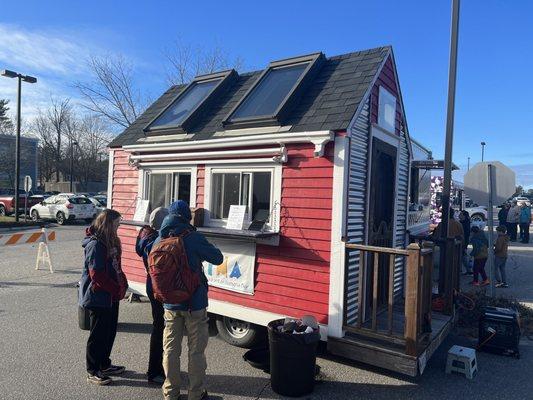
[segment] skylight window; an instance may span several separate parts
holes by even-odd
[[[179,96],[160,116],[155,119],[150,126],[150,129],[155,129],[181,126],[182,123],[201,102],[206,99],[216,86],[220,83],[222,79],[215,79],[208,81],[194,83],[188,88],[184,94]]]
[[[231,119],[245,118],[267,116],[273,115],[281,103],[289,93],[304,71],[309,63],[308,63],[269,70],[251,94],[245,99],[232,116]]]
[[[202,116],[225,91],[235,82],[238,77],[237,71],[231,70],[198,76],[179,93],[143,130],[149,134],[164,134],[167,132],[190,132],[194,126]]]
[[[324,58],[322,52],[309,55],[270,63],[268,67],[248,90],[240,101],[231,111],[223,122],[223,125],[237,128],[258,126],[281,125],[293,106],[297,103],[303,92],[319,70]]]

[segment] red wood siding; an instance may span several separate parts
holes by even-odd
[[[329,274],[333,169],[333,142],[326,147],[325,157],[314,158],[314,145],[287,145],[289,160],[282,168],[282,185],[280,219],[280,246],[257,245],[255,281],[255,294],[250,296],[211,287],[209,293],[210,298],[270,312],[299,317],[306,314],[314,314],[321,323],[327,323],[329,292]],[[138,191],[138,172],[127,165],[127,154],[117,149],[115,156],[113,187],[113,208],[131,218],[135,208],[135,201]],[[123,267],[130,280],[144,283],[144,269],[141,261],[134,251],[134,242],[137,231],[134,227],[121,227],[119,231],[124,248]],[[204,201],[205,169],[203,165],[197,165],[197,207],[205,207]],[[131,209],[126,213],[132,203]]]
[[[326,156],[317,158],[313,157],[314,145],[287,145],[289,160],[282,168],[282,181],[280,239],[279,246],[257,245],[256,258],[256,283],[254,296],[244,295],[215,288],[210,288],[210,298],[271,312],[298,317],[307,314],[314,314],[321,323],[327,323],[329,295],[329,275],[333,166],[333,145],[329,144],[326,149]]]
[[[112,208],[121,213],[124,219],[132,219],[136,206],[136,200],[138,193],[138,183],[139,171],[128,165],[128,154],[120,150],[115,150],[113,164]],[[122,267],[127,276],[130,281],[144,283],[146,275],[142,260],[135,254],[135,241],[138,230],[134,227],[121,225],[119,229],[119,235],[121,239],[123,251],[122,260]]]
[[[377,123],[378,119],[379,99],[379,86],[383,86],[387,90],[396,97],[396,125],[395,130],[397,135],[400,135],[400,127],[403,120],[400,99],[400,94],[398,88],[398,82],[396,81],[395,74],[394,65],[390,56],[389,56],[385,63],[385,64],[372,89],[371,96],[371,111],[370,113],[371,123]]]

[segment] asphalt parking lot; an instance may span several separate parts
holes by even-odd
[[[80,245],[84,227],[80,224],[54,228],[57,232],[57,241],[50,245],[56,273],[34,270],[37,248],[28,244],[0,248],[0,399],[161,399],[160,388],[149,384],[145,381],[150,325],[150,311],[148,302],[121,304],[119,331],[112,358],[116,363],[126,365],[129,370],[109,387],[93,387],[85,382],[84,349],[87,333],[78,329],[75,284],[80,276],[82,264],[82,251]],[[423,376],[413,379],[322,355],[317,362],[322,368],[321,380],[314,393],[306,398],[315,399],[531,399],[533,391],[531,373],[533,366],[533,342],[525,339],[522,343],[520,360],[478,352],[479,373],[471,382],[460,375],[445,375],[444,370],[446,351],[452,344],[472,344],[467,339],[451,335],[430,361]],[[217,338],[212,338],[207,351],[208,365],[208,390],[217,399],[276,399],[280,397],[270,389],[268,375],[251,367],[241,359],[245,350],[229,346]],[[532,273],[520,264],[519,283],[528,294],[532,279]],[[525,257],[533,256],[533,251],[520,250]]]

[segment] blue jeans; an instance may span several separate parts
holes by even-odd
[[[505,269],[507,257],[497,257],[496,255],[494,262],[495,271],[495,275],[497,280],[503,283],[507,283],[506,277],[506,273]]]

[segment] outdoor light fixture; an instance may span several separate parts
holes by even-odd
[[[27,75],[23,75],[14,71],[4,69],[0,74],[5,77],[12,78],[18,78],[17,105],[16,135],[15,150],[16,151],[15,158],[15,199],[14,203],[15,209],[15,221],[19,222],[19,197],[20,175],[20,139],[21,117],[21,82],[24,81],[30,83],[37,83],[37,78]]]

